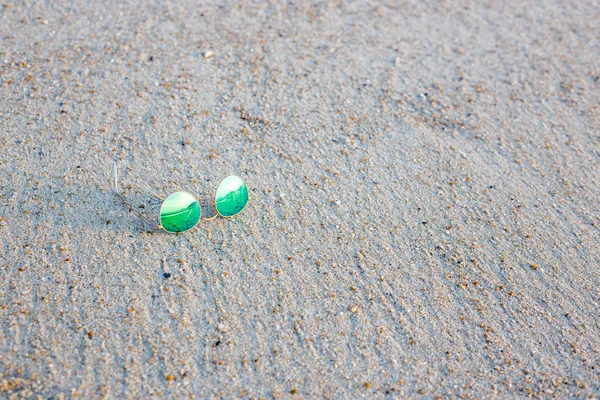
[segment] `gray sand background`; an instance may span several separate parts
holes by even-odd
[[[600,397],[600,4],[596,1],[472,1],[309,2],[57,1],[4,0],[0,8],[0,398],[294,398],[515,397],[572,398]],[[164,196],[180,188],[199,195],[213,193],[219,181],[232,172],[245,178],[251,190],[251,204],[237,218],[201,222],[194,230],[177,236],[153,230],[114,195],[112,169],[117,160],[126,197],[152,219],[161,203],[130,185],[142,181]]]

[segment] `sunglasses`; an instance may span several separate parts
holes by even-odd
[[[120,184],[118,178],[117,167],[115,163],[114,168],[114,179],[116,194],[124,203],[134,210],[148,223],[156,228],[160,228],[170,233],[179,233],[187,231],[195,227],[200,220],[211,220],[219,216],[226,218],[230,218],[242,212],[248,204],[249,198],[247,185],[243,179],[235,175],[228,176],[220,182],[214,196],[202,199],[213,204],[215,215],[209,218],[203,218],[200,203],[192,194],[184,191],[177,191],[164,198],[149,188],[134,184],[138,188],[150,193],[162,201],[159,213],[158,225],[136,210],[124,197],[119,189]]]

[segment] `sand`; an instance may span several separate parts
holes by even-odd
[[[53,2],[5,0],[0,9],[0,398],[338,398],[600,398],[600,5],[596,0],[497,1],[285,2],[88,1],[78,0]],[[112,168],[117,161],[124,195],[147,218],[156,219],[161,202],[132,186],[142,181],[163,196],[178,190],[211,196],[220,180],[232,173],[244,177],[250,188],[250,205],[236,218],[202,221],[194,230],[176,236],[154,229],[115,196]]]

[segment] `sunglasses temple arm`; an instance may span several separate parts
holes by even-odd
[[[114,175],[115,181],[114,179],[116,194],[123,202],[125,204],[130,207],[130,209],[134,211],[134,212],[151,226],[158,228],[161,226],[151,221],[145,216],[131,205],[122,195],[119,190],[118,178],[117,169],[117,165],[115,162],[114,167]],[[162,199],[162,198],[151,191],[149,191],[158,197]]]
[[[123,202],[125,204],[140,217],[147,223],[151,226],[158,228],[160,228],[160,225],[158,225],[150,220],[140,212],[136,209],[128,202],[125,199],[120,193],[116,193],[117,195]]]
[[[144,183],[144,186],[138,185],[134,183],[133,185],[137,187],[142,190],[144,190],[150,193],[162,201],[165,199],[153,191]],[[119,183],[118,178],[117,167],[117,163],[114,163],[114,176],[115,190],[118,194],[120,192],[119,189],[118,185]]]
[[[142,190],[144,190],[152,194],[156,197],[162,201],[166,200],[165,199],[159,195],[157,194],[149,188],[148,188],[146,184],[143,185],[145,186],[138,185],[134,183],[133,185],[137,187]]]

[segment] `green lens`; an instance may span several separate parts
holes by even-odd
[[[201,212],[200,207],[197,201],[191,194],[184,192],[175,192],[169,196],[162,204],[160,212],[160,221],[163,228],[169,232],[184,232],[194,227],[200,219]]]
[[[229,176],[220,183],[217,189],[215,199],[215,206],[218,213],[224,217],[231,217],[241,212],[246,206],[248,202],[248,189],[245,182],[239,176]]]

